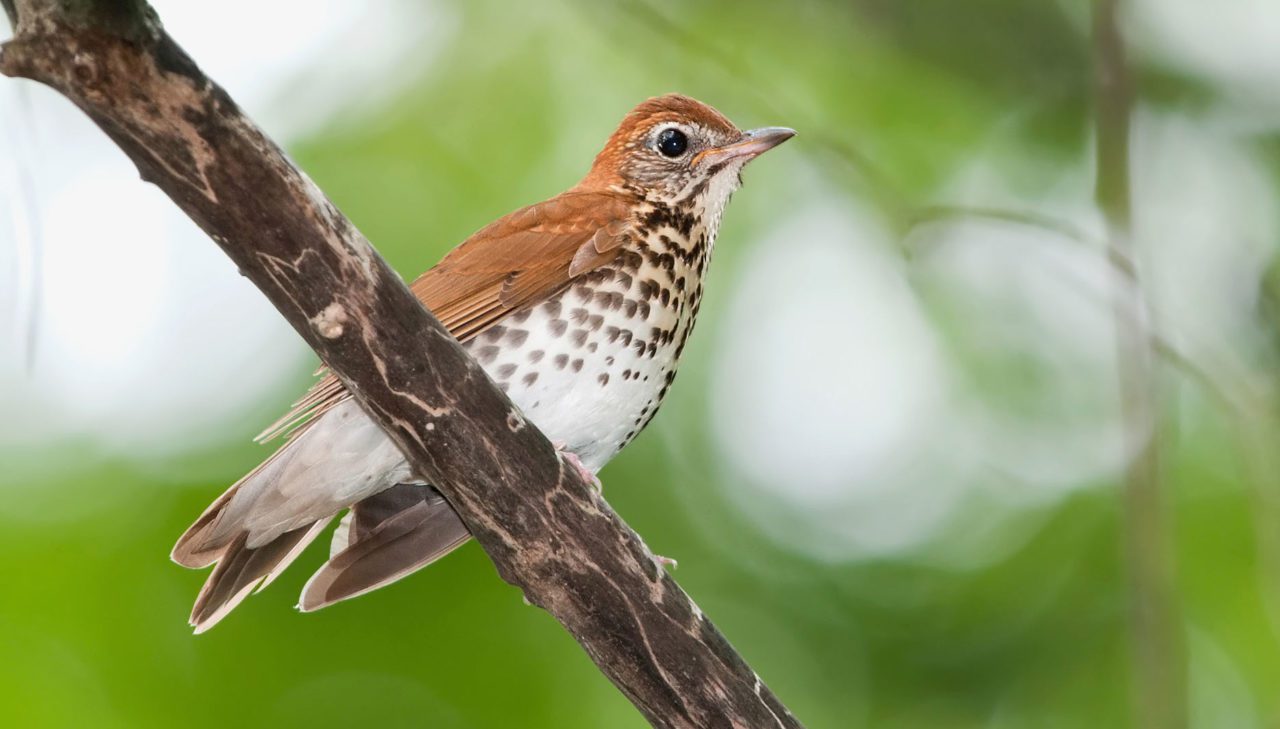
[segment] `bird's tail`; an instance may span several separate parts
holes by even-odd
[[[216,563],[191,612],[191,623],[199,634],[214,626],[252,593],[269,585],[345,507],[349,509],[334,535],[329,561],[308,581],[299,606],[304,611],[316,610],[396,581],[446,555],[471,535],[438,491],[421,483],[390,482],[368,477],[372,473],[389,473],[389,477],[408,476],[397,464],[398,451],[393,451],[389,458],[375,456],[380,446],[332,450],[333,437],[312,440],[310,431],[285,446],[226,491],[180,537],[171,557],[185,568],[203,568]],[[351,481],[376,484],[343,489]]]
[[[470,537],[469,531],[447,501],[433,487],[417,484],[399,484],[354,505],[341,521],[333,537],[330,559],[311,577],[304,590],[298,607],[305,612],[314,611],[339,601],[358,596],[396,581],[426,566],[454,550]]]
[[[179,539],[170,556],[178,564],[191,568],[201,568],[216,563],[215,568],[200,591],[189,619],[197,634],[212,627],[257,588],[262,589],[279,575],[308,545],[331,519],[327,518],[282,533],[261,544],[249,547],[250,531],[240,519],[238,524],[228,525],[228,507],[244,489],[260,489],[259,482],[272,477],[277,461],[286,450],[286,446],[231,487],[203,513]]]
[[[231,487],[180,537],[172,552],[173,560],[192,569],[217,564],[197,599],[190,621],[200,633],[210,628],[256,588],[264,587],[280,574],[333,518],[349,507],[361,512],[366,500],[413,478],[399,450],[353,401],[338,404],[294,433],[278,451]],[[401,504],[376,498],[372,503],[391,507]]]
[[[453,551],[470,537],[468,530],[448,503],[433,487],[419,484],[399,484],[354,504],[334,532],[329,560],[313,575],[302,592],[299,609],[310,612],[393,583]],[[252,593],[267,587],[316,537],[331,519],[326,519],[283,533],[258,547],[248,547],[249,531],[239,531],[227,543],[214,547],[202,546],[233,493],[229,490],[182,536],[172,554],[176,562],[194,568],[217,564],[200,592],[189,619],[197,634],[210,629]]]
[[[248,532],[242,532],[229,543],[217,557],[217,565],[199,593],[191,614],[190,623],[197,633],[202,633],[215,625],[251,593],[266,587],[305,549],[330,520],[326,519],[305,527],[286,532],[264,545],[254,548],[247,547]]]

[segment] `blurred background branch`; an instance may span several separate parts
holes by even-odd
[[[1059,234],[1064,240],[1089,246],[1098,251],[1105,250],[1105,242],[1070,221],[1031,211],[1021,211],[993,208],[971,207],[952,205],[927,205],[914,209],[908,222],[911,227],[933,223],[954,221],[958,219],[981,219],[1013,223],[1037,227]],[[1131,266],[1127,260],[1111,262],[1122,270]]]
[[[1119,0],[1094,0],[1094,29],[1096,89],[1096,198],[1108,225],[1109,258],[1130,275],[1116,277],[1113,295],[1122,424],[1128,458],[1123,481],[1125,542],[1129,576],[1137,725],[1143,729],[1181,729],[1188,726],[1185,654],[1170,523],[1162,479],[1160,404],[1152,344],[1150,312],[1134,261],[1130,159],[1131,121],[1134,93],[1124,41],[1119,25]]]
[[[1244,477],[1249,480],[1254,501],[1254,530],[1258,544],[1259,566],[1259,579],[1264,587],[1264,599],[1267,603],[1272,635],[1280,639],[1280,513],[1280,390],[1280,257],[1275,257],[1268,265],[1260,281],[1257,314],[1265,326],[1265,353],[1269,366],[1261,372],[1262,386],[1254,398],[1255,408],[1240,415],[1235,421],[1237,449],[1240,455]],[[1280,709],[1272,716],[1272,725],[1280,728]]]

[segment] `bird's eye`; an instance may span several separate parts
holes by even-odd
[[[684,132],[675,128],[669,128],[662,131],[659,135],[656,142],[656,146],[659,152],[665,156],[671,158],[675,158],[684,154],[688,146],[688,139]]]

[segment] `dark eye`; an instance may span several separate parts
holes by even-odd
[[[681,131],[675,128],[669,128],[664,130],[659,134],[656,145],[661,154],[668,157],[673,158],[681,156],[687,150],[688,144],[687,136]]]

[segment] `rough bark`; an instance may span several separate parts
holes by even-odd
[[[397,443],[414,469],[448,498],[505,580],[522,589],[529,601],[552,614],[655,727],[799,727],[798,723],[653,557],[644,544],[489,380],[352,225],[164,31],[144,0],[0,0],[16,27],[15,37],[0,50],[0,72],[45,83],[76,103],[135,162],[143,178],[164,190],[228,255],[337,374],[367,412]]]

